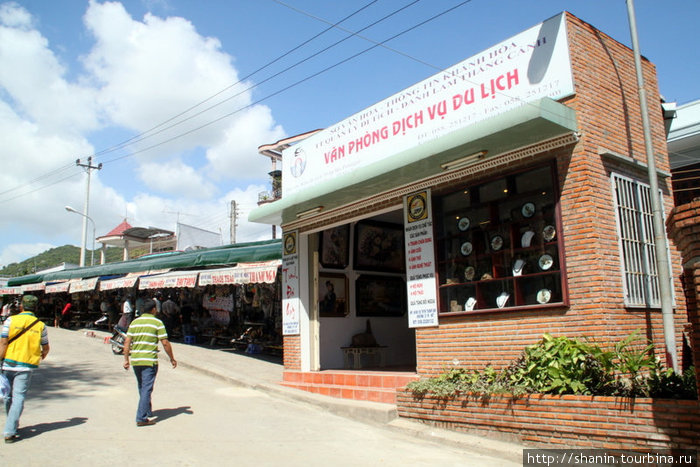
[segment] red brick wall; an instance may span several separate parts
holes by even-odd
[[[534,395],[517,399],[506,396],[493,396],[486,402],[476,398],[460,397],[450,401],[442,401],[427,397],[421,400],[415,399],[409,391],[399,390],[397,397],[398,414],[402,417],[420,420],[444,428],[494,437],[538,447],[547,447],[625,449],[660,449],[664,448],[695,449],[700,445],[700,403],[693,401],[660,400],[654,399],[630,399],[611,397]]]
[[[285,369],[292,370],[301,370],[301,341],[300,336],[296,335],[297,336],[284,336],[283,341],[283,364]]]
[[[682,252],[684,264],[684,282],[687,304],[687,312],[690,325],[689,339],[691,347],[695,350],[693,357],[700,398],[700,349],[700,292],[700,199],[674,208],[667,221],[669,236],[674,239]]]
[[[625,309],[613,196],[610,179],[611,170],[644,181],[645,172],[600,155],[601,150],[623,155],[645,164],[646,158],[632,51],[575,17],[567,15],[568,37],[576,94],[562,102],[576,110],[581,139],[574,147],[557,151],[551,156],[556,157],[560,179],[562,221],[570,306],[559,310],[496,313],[440,319],[440,327],[416,329],[418,374],[434,375],[457,360],[460,366],[482,368],[487,362],[499,368],[519,356],[524,347],[538,340],[544,332],[580,338],[590,338],[604,346],[611,345],[639,329],[643,338],[654,339],[659,357],[664,355],[661,310]],[[643,59],[644,72],[657,168],[663,172],[669,169],[658,87],[654,65]],[[678,313],[676,323],[678,351],[682,349],[682,331],[687,321],[684,313]],[[675,281],[677,309],[686,310],[680,281]],[[659,180],[665,194],[666,212],[670,212],[672,205],[667,179]],[[679,252],[672,247],[672,265],[675,277],[681,274]]]

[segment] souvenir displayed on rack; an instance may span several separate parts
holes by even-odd
[[[545,241],[551,241],[555,238],[556,234],[556,230],[554,226],[550,225],[547,225],[543,230],[543,237]]]
[[[472,250],[472,246],[471,242],[463,242],[460,248],[460,251],[463,256],[467,256],[471,254]]]
[[[534,231],[528,231],[524,232],[521,238],[521,246],[525,248],[529,247],[531,244],[532,239],[535,235]]]
[[[502,248],[504,243],[503,238],[499,235],[495,235],[491,240],[491,247],[493,251],[498,251]]]
[[[525,265],[525,261],[521,259],[517,259],[514,263],[512,271],[514,277],[515,276],[521,276]]]
[[[496,299],[496,301],[498,308],[504,308],[510,296],[507,292],[503,291]]]
[[[551,297],[551,290],[547,289],[542,289],[538,291],[536,298],[538,302],[538,303],[543,304],[547,303],[550,301]]]
[[[466,281],[471,281],[474,279],[475,273],[475,268],[472,266],[467,266],[464,271],[464,277]]]
[[[474,297],[469,297],[465,303],[465,311],[471,311],[473,310],[475,306],[477,301],[476,300]]]
[[[551,256],[547,254],[543,254],[539,259],[538,263],[541,270],[547,270],[551,268],[554,262],[552,257]]]
[[[481,280],[488,280],[493,279],[493,277],[492,275],[488,273],[484,273],[481,277]]]
[[[535,209],[535,204],[531,202],[527,202],[522,206],[521,211],[523,217],[528,218],[532,217],[535,213],[536,207]]]
[[[470,219],[467,217],[463,217],[459,219],[458,223],[458,227],[460,231],[465,231],[469,229],[470,225]]]

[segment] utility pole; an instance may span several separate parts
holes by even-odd
[[[639,48],[633,0],[627,0],[627,4],[637,81],[647,162],[652,210],[652,218],[654,231],[655,249],[662,315],[663,327],[667,359],[676,373],[680,372],[676,348],[675,329],[673,311],[670,266],[668,260],[668,249],[658,183],[655,156],[652,144],[647,102]]]
[[[230,240],[231,244],[236,244],[236,229],[238,225],[237,223],[238,211],[237,204],[235,200],[231,201],[230,222]]]
[[[76,165],[85,168],[87,174],[87,178],[85,200],[83,213],[82,234],[82,238],[80,258],[80,267],[85,267],[85,254],[87,238],[87,221],[89,217],[88,210],[89,212],[89,200],[90,188],[91,170],[101,170],[102,166],[102,162],[95,166],[92,165],[92,156],[87,158],[87,164],[83,164],[80,159],[76,159]]]

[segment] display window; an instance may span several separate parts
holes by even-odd
[[[436,255],[438,264],[439,306],[440,314],[511,310],[530,307],[559,306],[567,303],[561,224],[558,209],[558,191],[556,181],[556,169],[552,164],[472,185],[442,196],[436,196],[434,209],[436,222]]]

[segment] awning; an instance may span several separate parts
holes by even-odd
[[[278,269],[281,264],[281,260],[275,260],[273,261],[250,263],[239,263],[236,267],[230,268],[206,270],[200,272],[199,281],[199,286],[213,285],[236,284],[259,283],[274,283],[276,279]]]
[[[0,295],[21,295],[22,291],[21,287],[17,286],[19,287],[0,287]]]
[[[443,173],[441,165],[467,155],[486,150],[490,158],[520,148],[577,131],[576,113],[574,109],[548,98],[543,98],[526,104],[493,117],[470,125],[413,147],[369,165],[361,167],[347,174],[324,180],[290,195],[284,195],[280,200],[264,204],[252,211],[249,216],[249,221],[278,225],[284,225],[296,220],[298,214],[322,206],[325,212],[416,181]]]
[[[95,290],[98,281],[98,277],[94,277],[94,278],[75,281],[71,281],[69,291],[72,295],[72,293],[76,293],[90,291]]]
[[[110,280],[100,281],[100,285],[99,289],[102,291],[112,290],[124,288],[132,288],[136,283],[138,279],[138,276],[132,276],[130,277],[124,277]]]
[[[139,284],[139,290],[150,289],[184,287],[195,287],[197,283],[198,271],[181,271],[177,272],[173,272],[152,276],[141,277]]]
[[[281,239],[270,240],[235,244],[187,252],[174,252],[170,254],[153,257],[79,268],[42,274],[35,274],[8,279],[8,286],[16,286],[41,282],[52,282],[73,279],[83,279],[109,275],[119,275],[132,273],[153,274],[171,269],[194,268],[201,268],[215,266],[228,267],[239,262],[251,262],[281,259],[282,254]]]
[[[68,292],[71,282],[67,281],[65,282],[47,284],[45,289],[45,293],[59,293]]]
[[[42,283],[26,284],[21,286],[22,292],[43,291],[45,290],[45,282],[40,282]]]

